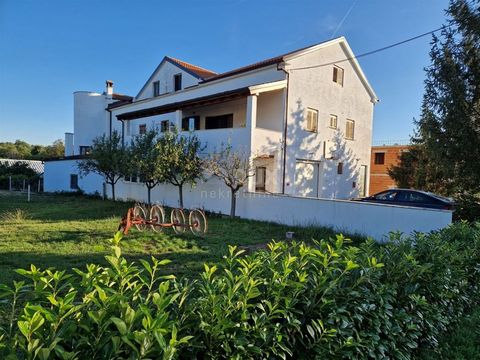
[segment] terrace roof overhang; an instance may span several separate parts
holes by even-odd
[[[250,86],[203,96],[157,106],[126,112],[116,115],[117,119],[122,121],[127,120],[131,120],[169,113],[179,110],[183,110],[195,107],[210,105],[235,100],[252,95],[259,95],[260,93],[282,89],[287,86],[287,82],[284,80],[274,82]]]

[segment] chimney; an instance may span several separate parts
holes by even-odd
[[[106,83],[106,94],[108,97],[112,97],[113,93],[113,83],[114,85],[113,81],[109,80],[107,80]]]

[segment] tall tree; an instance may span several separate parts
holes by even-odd
[[[200,140],[194,135],[187,136],[182,136],[174,132],[168,132],[159,139],[158,146],[161,153],[162,160],[160,166],[163,181],[171,184],[177,187],[179,192],[179,201],[180,207],[184,207],[183,196],[183,188],[185,184],[195,185],[198,180],[202,177],[204,164],[203,160],[200,157],[200,153],[203,149]]]
[[[211,155],[208,161],[208,168],[213,174],[215,176],[222,180],[230,190],[231,194],[231,205],[230,216],[234,218],[236,211],[236,204],[237,194],[240,189],[246,185],[249,178],[255,176],[255,168],[250,160],[249,154],[241,152],[235,152],[230,145],[223,147],[219,152]]]
[[[416,121],[416,135],[413,139],[416,149],[417,162],[412,166],[411,157],[403,155],[399,166],[391,169],[391,174],[398,182],[406,171],[412,171],[409,186],[419,186],[418,180],[422,178],[421,187],[448,195],[452,195],[467,192],[475,194],[480,192],[480,110],[480,0],[452,0],[447,11],[449,20],[440,37],[433,36],[432,47],[430,54],[431,64],[426,70],[425,90],[420,120]]]
[[[148,196],[148,203],[151,204],[151,191],[158,183],[163,181],[162,164],[164,160],[158,144],[158,132],[155,130],[149,130],[146,134],[135,136],[131,143],[129,151],[131,155],[130,159],[132,160],[131,169],[137,171],[140,178],[147,188]]]
[[[130,164],[128,157],[128,153],[122,144],[121,136],[117,131],[113,131],[110,137],[105,135],[95,138],[92,143],[91,151],[87,158],[77,162],[77,167],[82,175],[86,175],[90,173],[95,173],[105,177],[105,182],[111,186],[112,195],[112,199],[116,201],[115,190],[115,185],[124,175],[131,173]]]

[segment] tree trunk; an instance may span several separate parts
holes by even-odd
[[[151,203],[151,187],[149,186],[147,186],[148,198],[148,204],[150,207]]]
[[[179,190],[179,198],[180,208],[184,209],[183,208],[183,184],[182,184],[178,186]]]
[[[235,217],[236,205],[236,194],[237,192],[232,189],[231,190],[231,207],[230,216],[231,218]]]
[[[111,183],[112,195],[112,199],[113,201],[117,200],[115,198],[115,183],[113,182]]]

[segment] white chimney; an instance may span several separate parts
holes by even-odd
[[[74,154],[74,134],[72,133],[65,133],[65,144],[64,142],[65,148],[65,156],[73,156]]]
[[[112,97],[113,93],[113,85],[114,85],[113,81],[109,80],[107,80],[106,83],[106,94],[108,97]]]

